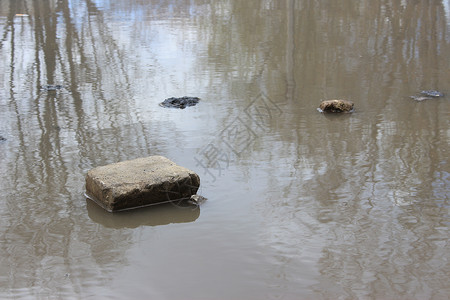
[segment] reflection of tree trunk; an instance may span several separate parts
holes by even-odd
[[[43,84],[53,84],[55,79],[56,59],[58,50],[58,46],[56,38],[57,20],[56,15],[51,8],[48,0],[42,0],[40,1],[33,1],[35,26],[34,29],[36,38],[35,42],[37,49],[42,49],[44,56],[44,61],[46,68],[46,82]]]
[[[77,45],[82,49],[83,42],[80,41],[80,37],[73,25],[70,15],[69,1],[65,0],[60,3],[66,26],[65,49],[65,53],[67,56],[68,78],[66,79],[73,98],[74,113],[76,114],[76,119],[75,117],[77,136],[79,145],[85,145],[87,142],[84,125],[85,115],[82,105],[82,98],[78,88],[79,82],[77,71],[79,68],[74,59],[73,51]],[[86,54],[81,50],[79,53],[82,62],[86,60]]]
[[[286,55],[286,75],[287,87],[286,96],[287,100],[292,102],[294,100],[295,84],[294,58],[295,52],[295,19],[294,0],[286,0],[287,2],[286,14],[287,20],[287,32]]]
[[[79,90],[80,83],[84,83],[79,76],[89,65],[88,59],[95,55],[104,56],[104,52],[94,53],[85,53],[84,43],[90,45],[92,40],[104,48],[113,47],[112,53],[119,51],[108,31],[98,22],[93,24],[100,33],[94,32],[103,39],[97,40],[93,36],[81,37],[78,28],[74,25],[78,22],[72,18],[68,0],[55,1],[49,0],[30,1],[22,0],[10,0],[8,17],[0,45],[0,51],[7,48],[9,52],[3,70],[7,70],[10,90],[8,105],[15,116],[8,119],[17,135],[13,138],[19,145],[10,169],[11,174],[4,186],[15,186],[16,190],[6,197],[6,204],[10,210],[9,225],[1,234],[15,237],[14,242],[18,244],[18,250],[13,252],[9,247],[0,246],[1,254],[11,261],[11,288],[28,286],[27,278],[34,278],[37,287],[43,282],[40,264],[45,265],[44,260],[63,259],[64,263],[54,274],[43,273],[53,278],[49,281],[57,281],[66,272],[70,272],[75,262],[71,259],[70,253],[74,237],[79,235],[78,228],[71,226],[80,216],[73,216],[73,208],[78,205],[74,200],[79,200],[79,195],[74,196],[69,188],[71,173],[80,172],[79,165],[87,162],[68,161],[65,152],[68,143],[79,147],[80,156],[86,160],[101,152],[89,153],[89,144],[94,144],[88,136],[83,108],[82,96]],[[40,85],[61,83],[71,92],[49,93],[39,91]],[[97,111],[109,111],[112,120],[122,108],[109,108],[107,101],[103,101],[104,106]],[[89,77],[100,78],[104,65],[96,65],[97,74],[86,71]],[[115,64],[123,66],[123,56],[115,55]],[[66,133],[75,132],[75,141],[62,134],[64,129]],[[116,139],[115,147],[121,147],[120,137]],[[17,17],[17,13],[28,13],[28,17]],[[95,5],[89,2],[89,10],[96,10]],[[108,243],[108,236],[103,236],[104,241]],[[59,212],[68,217],[59,217]],[[96,115],[97,119],[102,119],[102,115]],[[27,270],[27,274],[23,277],[23,270]],[[88,104],[96,107],[97,102]],[[80,66],[78,59],[85,63]],[[63,31],[65,36],[57,36]],[[143,136],[142,132],[138,132],[137,136]],[[107,89],[116,87],[112,84]]]

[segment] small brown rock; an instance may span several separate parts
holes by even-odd
[[[346,100],[325,100],[327,101],[322,101],[319,107],[322,112],[328,112],[337,113],[346,112],[350,112],[352,111],[354,107],[354,103],[350,101]]]

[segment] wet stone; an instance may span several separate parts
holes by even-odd
[[[185,97],[177,98],[173,97],[165,99],[161,104],[160,102],[160,106],[164,107],[173,108],[178,108],[183,109],[189,106],[193,106],[197,104],[200,100],[198,97],[193,97],[183,96]]]
[[[110,212],[142,207],[150,205],[169,202],[182,199],[190,199],[192,195],[195,195],[200,185],[200,179],[198,175],[189,169],[179,166],[163,156],[153,156],[149,157],[120,162],[95,168],[89,171],[86,176],[86,196]]]
[[[60,90],[64,88],[64,87],[65,86],[61,85],[48,84],[46,85],[41,86],[41,90],[46,91],[55,91]]]
[[[334,113],[352,112],[354,108],[354,103],[350,101],[346,100],[340,100],[334,99],[336,100],[326,100],[321,102],[319,107],[319,111],[323,112],[327,112]]]
[[[0,142],[8,140],[6,138],[0,135]]]

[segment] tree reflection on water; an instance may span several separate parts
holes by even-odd
[[[193,151],[207,146],[231,121],[242,115],[257,95],[264,94],[283,111],[236,157],[227,161],[228,172],[239,173],[233,184],[258,182],[254,191],[246,196],[262,219],[256,234],[249,225],[248,239],[259,236],[251,251],[227,258],[236,262],[261,250],[267,263],[256,263],[254,272],[267,279],[255,289],[249,285],[250,295],[279,297],[288,296],[362,298],[445,298],[449,293],[445,283],[450,276],[442,258],[448,258],[448,168],[446,150],[448,143],[447,100],[412,104],[408,96],[422,89],[447,89],[450,76],[450,29],[448,1],[322,1],[186,1],[9,0],[0,2],[0,83],[0,135],[8,139],[0,143],[0,167],[5,174],[0,182],[2,197],[0,204],[0,283],[3,295],[83,297],[95,287],[106,296],[113,292],[106,288],[120,269],[130,264],[126,252],[135,245],[141,231],[132,228],[155,223],[142,221],[130,227],[107,217],[111,229],[88,218],[83,194],[85,172],[93,167],[135,157],[171,153],[188,153],[183,161],[194,165]],[[340,118],[315,115],[319,100],[345,96],[356,103],[355,115]],[[194,92],[209,96],[195,109],[180,114],[159,110],[158,103],[167,98]],[[216,218],[205,231],[223,232],[227,218],[215,211]],[[149,275],[155,288],[168,270],[158,270]],[[210,190],[226,203],[227,197],[213,183]],[[187,247],[196,234],[181,232]],[[61,89],[43,91],[44,85],[62,85]],[[212,235],[211,242],[219,246],[223,242]],[[176,289],[164,292],[183,298]],[[230,140],[228,149],[241,149]],[[248,273],[227,274],[235,279]],[[251,219],[252,211],[245,216],[256,224],[259,219]],[[251,116],[242,122],[251,127]]]

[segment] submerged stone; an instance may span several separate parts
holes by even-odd
[[[410,98],[416,101],[421,101],[430,100],[436,98],[445,96],[444,95],[444,94],[438,91],[434,90],[425,90],[421,91],[419,96],[415,95],[416,96],[410,96]]]
[[[428,97],[435,97],[433,98],[439,97],[443,97],[444,95],[444,94],[438,91],[434,90],[423,90],[425,91],[421,91],[421,94]]]
[[[187,199],[196,194],[200,184],[200,179],[198,175],[189,169],[179,166],[163,156],[152,156],[112,164],[95,168],[88,172],[86,178],[86,196],[110,212],[134,208],[142,207],[154,204],[163,203],[186,198]]]
[[[204,197],[199,195],[192,195],[188,201],[189,203],[194,204],[198,206],[199,206],[208,200]]]
[[[191,97],[183,96],[185,97],[177,98],[173,97],[166,99],[161,103],[160,102],[160,106],[164,107],[173,108],[178,108],[183,109],[189,106],[193,106],[197,104],[200,100],[198,97]]]
[[[65,87],[62,85],[49,84],[41,86],[41,90],[46,91],[55,91],[63,89]]]
[[[354,103],[350,101],[346,100],[326,100],[321,102],[319,107],[320,111],[325,112],[337,113],[348,112],[352,112],[354,107]]]

